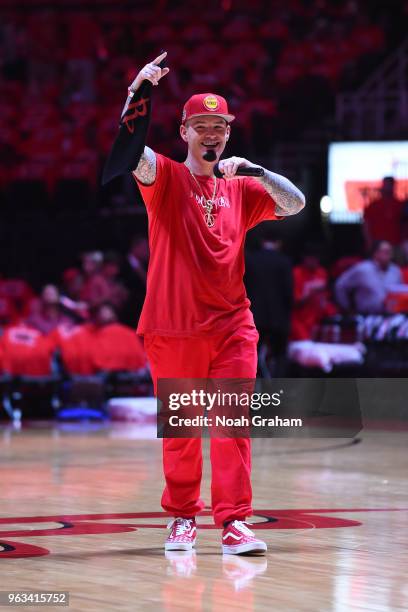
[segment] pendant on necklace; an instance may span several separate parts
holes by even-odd
[[[214,226],[215,222],[214,216],[210,213],[212,212],[207,211],[205,214],[205,220],[206,224],[209,228]]]
[[[215,219],[213,213],[212,215],[213,203],[211,200],[207,200],[206,204],[205,221],[208,227],[213,227],[215,223]]]

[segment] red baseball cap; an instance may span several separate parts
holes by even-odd
[[[202,115],[213,115],[222,117],[228,124],[235,119],[234,115],[229,114],[227,102],[224,97],[210,93],[205,93],[203,94],[198,94],[191,96],[184,106],[182,116],[182,123],[185,123],[190,118]]]

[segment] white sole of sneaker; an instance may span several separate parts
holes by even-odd
[[[262,542],[256,543],[258,544],[251,543],[239,545],[222,545],[222,550],[223,554],[239,554],[248,553],[261,554],[267,551],[267,545]]]
[[[179,550],[184,551],[193,550],[191,549],[195,546],[196,540],[194,539],[195,540],[191,543],[175,543],[165,542],[165,550],[171,550],[175,551]]]

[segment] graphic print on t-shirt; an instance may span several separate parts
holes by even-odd
[[[215,209],[222,208],[230,208],[230,202],[228,196],[219,195],[214,198],[213,205]],[[196,193],[191,190],[190,193],[190,198],[195,198],[196,202],[204,208],[205,208],[206,204],[206,199],[203,195]]]

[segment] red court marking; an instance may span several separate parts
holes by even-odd
[[[95,534],[118,533],[135,531],[138,526],[133,525],[110,523],[97,523],[81,521],[71,521],[61,520],[61,516],[56,522],[63,523],[60,527],[34,530],[10,530],[0,531],[0,537],[4,536],[9,537],[33,537],[54,535],[63,536]],[[14,520],[9,520],[8,523],[14,523]],[[24,522],[32,522],[30,519]],[[45,523],[50,521],[41,521]]]
[[[86,535],[122,533],[135,531],[141,528],[164,528],[165,525],[150,523],[122,524],[116,523],[90,522],[117,519],[135,519],[164,518],[172,515],[165,512],[139,512],[129,513],[90,514],[0,518],[0,524],[19,524],[53,522],[60,523],[60,527],[32,530],[6,530],[0,531],[0,537],[26,537]],[[340,508],[336,509],[320,509],[254,510],[254,516],[265,519],[251,525],[252,529],[297,529],[349,527],[362,525],[359,521],[343,518],[322,516],[322,514],[338,513],[383,512],[406,511],[408,508]],[[14,558],[46,555],[50,552],[47,549],[22,543],[3,541],[0,545],[4,549],[0,551],[0,558]],[[203,524],[199,528],[210,529],[218,529],[214,524]],[[211,510],[204,510],[198,516],[211,516]]]
[[[4,541],[0,541],[0,558],[6,557],[9,558],[18,558],[29,557],[44,556],[50,554],[50,552],[48,549],[28,544],[17,542],[12,542],[2,540]]]

